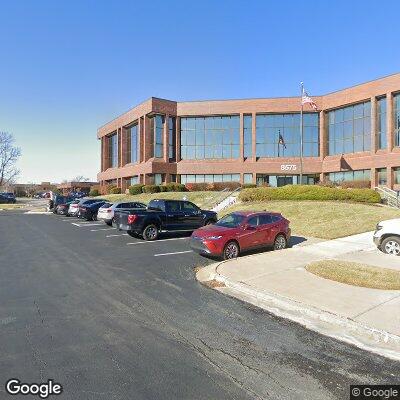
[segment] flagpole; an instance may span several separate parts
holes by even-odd
[[[302,102],[303,98],[304,89],[303,82],[301,82],[301,100],[300,127],[300,184],[302,184],[303,180],[303,100]]]

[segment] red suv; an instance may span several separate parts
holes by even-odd
[[[212,225],[208,225],[195,230],[191,236],[190,246],[195,251],[201,254],[215,255],[227,259],[235,258],[243,251],[256,248],[270,246],[277,250],[286,248],[290,239],[291,231],[289,227],[289,221],[280,214],[271,212],[235,212],[225,216],[216,223]]]

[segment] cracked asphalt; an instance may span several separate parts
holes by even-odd
[[[189,249],[185,239],[148,244],[108,229],[105,225],[71,225],[72,220],[52,215],[26,215],[21,212],[3,211],[0,217],[0,399],[27,399],[31,396],[10,396],[5,391],[5,382],[12,377],[25,382],[43,382],[51,378],[63,385],[63,395],[53,398],[81,400],[92,399],[167,399],[348,399],[350,384],[399,383],[400,364],[312,332],[294,323],[284,320],[200,285],[194,278],[193,268],[211,262],[192,252],[164,256],[154,256]]]

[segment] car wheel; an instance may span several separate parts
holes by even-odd
[[[239,256],[240,251],[238,243],[234,241],[229,241],[225,246],[223,252],[223,256],[224,260],[236,258]]]
[[[393,255],[400,256],[400,238],[395,236],[391,236],[384,239],[381,245],[381,248],[384,253]]]
[[[287,246],[287,240],[285,236],[280,234],[275,238],[274,245],[274,250],[281,250],[286,248]]]
[[[158,237],[159,232],[157,226],[153,224],[149,224],[151,225],[147,225],[143,231],[142,235],[144,240],[149,241],[156,240]]]
[[[93,221],[97,221],[97,215],[94,215],[92,218]]]

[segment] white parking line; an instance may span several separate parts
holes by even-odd
[[[164,256],[180,254],[191,253],[194,251],[190,250],[188,251],[174,252],[170,253],[166,253],[156,254],[154,255],[155,257]]]
[[[124,236],[128,236],[128,234],[126,233],[122,234],[118,234],[106,235],[106,238],[115,237]]]
[[[187,237],[182,237],[184,238],[178,238],[162,239],[153,241],[149,241],[133,242],[127,243],[127,245],[147,244],[154,244],[159,242],[168,241],[182,240],[186,240],[190,238]]]
[[[71,223],[72,225],[80,227],[95,226],[101,226],[104,224],[90,223]]]
[[[103,228],[101,229],[93,229],[89,230],[92,232],[103,231],[115,230],[117,228]]]

